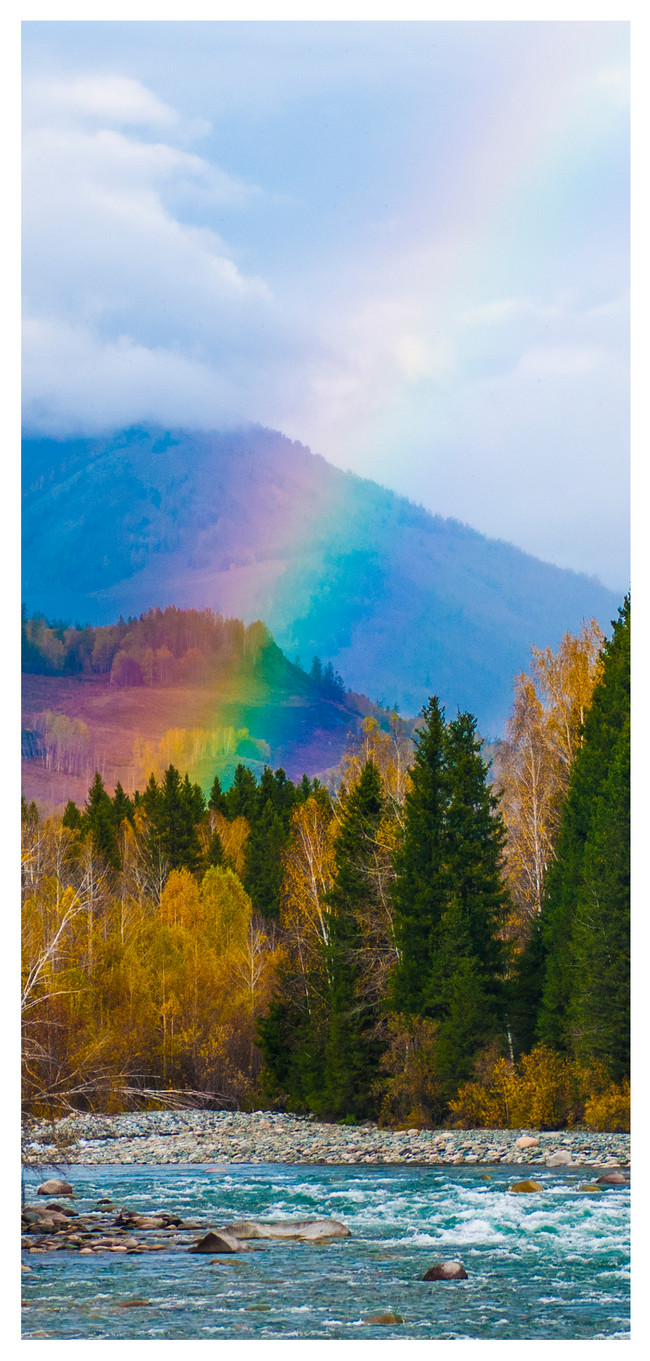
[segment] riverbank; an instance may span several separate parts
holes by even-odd
[[[122,1164],[162,1165],[183,1164],[344,1164],[387,1165],[536,1164],[628,1168],[630,1164],[630,1134],[611,1134],[582,1129],[555,1131],[515,1130],[382,1130],[375,1125],[345,1126],[274,1112],[165,1111],[114,1115],[74,1115],[52,1123],[44,1121],[26,1127],[23,1139],[23,1163],[34,1166]]]

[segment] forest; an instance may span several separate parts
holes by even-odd
[[[27,1112],[55,1115],[70,1109],[113,1110],[166,1103],[249,1109],[274,1107],[352,1124],[369,1119],[397,1127],[480,1126],[559,1128],[581,1122],[598,1129],[629,1129],[629,863],[630,603],[627,597],[607,640],[594,622],[563,638],[556,651],[533,649],[530,670],[516,677],[507,733],[490,766],[471,713],[448,717],[435,696],[424,707],[415,732],[395,714],[387,731],[371,715],[347,750],[336,789],[266,768],[259,778],[242,762],[227,789],[215,775],[208,795],[174,764],[151,775],[141,791],[108,790],[97,773],[82,808],[69,800],[62,817],[41,818],[36,804],[23,802],[23,1097]],[[115,668],[121,654],[138,664],[144,685],[163,646],[149,614],[110,629],[65,630],[24,620],[25,643],[53,665]],[[194,650],[207,660],[234,646],[222,621],[194,612],[183,635],[183,611],[168,612],[167,650],[180,665]]]

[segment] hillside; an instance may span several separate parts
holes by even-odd
[[[260,622],[245,628],[241,621],[196,612],[171,609],[117,625],[84,630],[47,628],[42,620],[23,620],[22,735],[22,789],[26,800],[36,799],[43,812],[61,806],[70,798],[83,804],[94,771],[98,769],[111,790],[119,780],[127,792],[144,787],[152,770],[159,776],[171,761],[209,790],[216,772],[227,787],[237,764],[243,763],[260,776],[265,764],[282,768],[296,782],[305,774],[324,777],[340,760],[351,734],[359,734],[364,715],[373,715],[386,727],[390,717],[362,696],[346,691],[339,677],[315,665],[309,675],[288,661]]]
[[[256,427],[226,434],[151,429],[128,429],[96,439],[25,439],[23,447],[23,597],[29,608],[53,617],[102,623],[156,606],[207,607],[245,620],[264,619],[284,653],[308,666],[314,654],[332,662],[354,689],[413,715],[434,691],[451,712],[466,708],[476,714],[482,732],[499,734],[509,707],[513,674],[528,665],[531,644],[556,646],[562,633],[593,616],[608,630],[618,599],[596,580],[548,565],[505,543],[486,538],[463,524],[436,516],[373,483],[342,472],[280,434]]]

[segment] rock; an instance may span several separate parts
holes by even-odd
[[[602,1187],[596,1184],[585,1183],[587,1184],[583,1184],[578,1188],[580,1192],[593,1192],[602,1193]]]
[[[363,1322],[368,1325],[383,1325],[400,1324],[404,1322],[402,1317],[391,1312],[386,1312],[373,1315],[364,1319]]]
[[[149,1300],[142,1298],[134,1298],[120,1301],[116,1301],[116,1307],[121,1308],[150,1307],[151,1303]]]
[[[599,1185],[619,1185],[628,1184],[629,1180],[625,1175],[617,1171],[610,1171],[596,1178]]]
[[[510,1188],[511,1193],[521,1194],[536,1193],[542,1191],[542,1185],[536,1181],[528,1179],[514,1183]]]
[[[78,1212],[71,1207],[64,1206],[54,1201],[55,1202],[48,1202],[46,1206],[42,1208],[47,1212],[56,1211],[66,1216],[66,1218],[78,1216]]]
[[[59,1179],[51,1179],[40,1185],[37,1190],[37,1194],[51,1196],[63,1195],[72,1197],[74,1193],[71,1185],[66,1181]]]
[[[226,1231],[213,1232],[209,1231],[205,1236],[186,1251],[193,1253],[236,1253],[248,1250],[244,1244],[230,1232]]]
[[[462,1263],[456,1260],[451,1260],[436,1264],[427,1270],[422,1278],[424,1281],[441,1280],[445,1281],[454,1280],[464,1280],[468,1278]]]
[[[351,1236],[351,1231],[344,1224],[332,1219],[314,1219],[310,1220],[243,1221],[228,1225],[226,1231],[240,1240],[257,1239],[292,1239],[306,1241],[320,1241],[336,1238],[345,1238]]]
[[[520,1149],[526,1149],[538,1146],[540,1142],[539,1138],[523,1135],[515,1141],[514,1147]]]
[[[547,1155],[545,1162],[547,1166],[552,1167],[565,1165],[569,1166],[573,1166],[573,1158],[570,1150],[559,1149]]]

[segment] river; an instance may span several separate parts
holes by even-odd
[[[164,1209],[213,1228],[243,1218],[331,1217],[344,1221],[352,1237],[325,1244],[268,1242],[254,1252],[218,1258],[175,1251],[139,1254],[54,1252],[22,1255],[31,1270],[23,1275],[23,1338],[74,1339],[373,1339],[621,1339],[629,1335],[629,1185],[592,1193],[578,1189],[594,1174],[576,1168],[460,1167],[238,1165],[212,1170],[198,1166],[102,1166],[70,1169],[79,1212],[94,1210],[99,1197],[110,1196],[117,1206],[148,1212]],[[434,1262],[451,1258],[462,1260],[469,1278],[460,1282],[423,1282],[422,1275]],[[508,1188],[523,1174],[539,1180],[544,1190],[534,1195],[514,1195]],[[364,1322],[369,1316],[387,1312],[400,1316],[404,1322],[385,1325]],[[38,1178],[35,1169],[28,1170],[27,1199],[33,1201]]]

